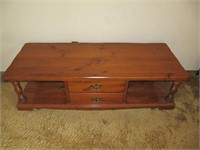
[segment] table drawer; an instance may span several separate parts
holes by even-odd
[[[105,93],[107,94],[103,93],[70,93],[70,95],[69,93],[70,103],[75,104],[114,104],[119,103],[117,104],[123,103],[123,93],[118,93],[112,94],[114,93]]]
[[[88,81],[70,81],[66,84],[68,84],[68,91],[71,92],[83,92],[88,93],[86,92],[99,93],[114,93],[112,92],[119,93],[124,92],[125,88],[125,81],[109,81],[95,80],[92,80]]]

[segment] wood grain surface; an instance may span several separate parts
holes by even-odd
[[[79,92],[94,93],[106,92],[107,93],[119,93],[124,92],[126,84],[125,85],[125,81],[111,81],[113,80],[108,81],[104,81],[96,79],[93,79],[89,81],[79,81],[81,80],[75,81],[71,81],[67,82],[68,86],[68,91],[71,92],[75,93]]]
[[[173,54],[167,45],[163,43],[152,43],[148,44],[132,43],[26,43],[23,47],[5,73],[4,72],[3,80],[43,81],[66,81],[83,78],[87,79],[96,78],[108,79],[139,80],[188,80],[189,78],[184,69]]]

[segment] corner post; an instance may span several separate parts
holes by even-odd
[[[171,87],[170,88],[170,92],[169,93],[165,98],[165,100],[169,102],[174,101],[174,95],[175,95],[177,91],[179,86],[181,85],[182,81],[173,81]]]
[[[12,84],[14,88],[16,93],[17,93],[19,102],[24,103],[26,102],[26,97],[24,95],[23,90],[21,86],[19,81],[11,81]]]

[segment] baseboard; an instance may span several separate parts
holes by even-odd
[[[186,72],[191,73],[196,73],[194,74],[198,76],[199,74],[199,70],[186,70]]]
[[[2,76],[4,72],[5,71],[0,71],[0,82],[3,82],[2,77]]]

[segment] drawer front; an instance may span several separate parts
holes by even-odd
[[[123,93],[114,93],[116,94],[110,93],[105,93],[107,94],[103,93],[70,93],[69,96],[71,105],[72,104],[116,104],[116,103],[118,104],[123,103]]]
[[[89,93],[87,92],[96,93],[114,93],[112,92],[119,93],[124,92],[125,88],[125,81],[108,81],[96,80],[93,80],[89,81],[70,81],[66,84],[68,84],[68,88],[69,92],[80,92]]]

